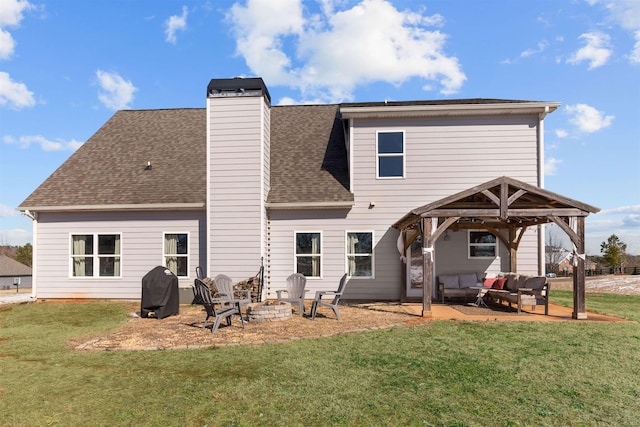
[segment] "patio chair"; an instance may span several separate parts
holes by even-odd
[[[238,302],[242,306],[248,305],[251,301],[250,290],[234,290],[233,282],[231,278],[223,274],[219,274],[214,279],[216,286],[218,295],[222,300],[230,302]]]
[[[311,313],[311,317],[314,321],[316,316],[318,306],[323,306],[331,308],[334,312],[338,320],[342,320],[338,308],[338,304],[341,297],[344,291],[346,284],[348,275],[345,273],[342,277],[339,283],[338,289],[335,291],[316,291],[316,294],[312,304]],[[327,295],[334,297],[330,302],[328,301],[323,301],[322,298]]]
[[[205,279],[205,276],[201,267],[199,266],[197,266],[196,269],[196,277],[201,280]]]
[[[302,274],[298,273],[293,273],[286,279],[287,287],[285,290],[276,290],[278,301],[283,301],[298,305],[298,312],[302,317],[304,314],[304,302],[306,281],[306,277]],[[282,295],[286,293],[286,296]]]
[[[201,280],[196,278],[194,284],[196,291],[201,299],[207,315],[203,324],[203,328],[205,328],[210,317],[216,317],[211,332],[213,333],[217,330],[223,320],[226,319],[227,325],[231,326],[232,315],[239,315],[241,319],[243,329],[244,327],[244,321],[242,321],[242,314],[240,305],[238,302],[230,303],[217,298],[212,297],[209,287]]]

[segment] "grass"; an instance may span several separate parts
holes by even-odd
[[[77,352],[67,347],[69,338],[87,336],[116,328],[128,315],[122,304],[92,302],[69,304],[52,303],[5,306],[0,308],[0,425],[97,425],[256,426],[398,426],[543,426],[640,425],[640,326],[637,322],[617,323],[551,322],[430,322],[418,326],[280,344],[216,349],[125,352]],[[639,315],[630,308],[639,304],[638,297],[614,296],[593,299],[590,293],[586,301],[605,313],[622,315],[637,321]],[[554,301],[568,298],[558,290],[551,295]]]

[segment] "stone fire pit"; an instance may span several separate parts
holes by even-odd
[[[271,322],[291,319],[292,311],[291,304],[283,301],[264,301],[266,302],[251,303],[246,307],[246,312],[249,322]]]

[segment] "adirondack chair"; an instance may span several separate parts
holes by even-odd
[[[224,301],[233,302],[238,302],[242,306],[248,305],[251,301],[250,290],[234,290],[233,286],[233,282],[231,278],[223,274],[219,274],[214,279],[219,297]]]
[[[226,319],[227,325],[231,325],[232,316],[239,315],[242,321],[242,314],[240,304],[237,302],[231,303],[212,297],[209,287],[202,281],[196,278],[194,281],[195,288],[198,295],[201,299],[207,315],[203,324],[203,328],[206,327],[208,319],[215,316],[215,321],[212,327],[212,334],[216,331],[221,324],[222,320]],[[241,322],[244,329],[244,321]]]
[[[277,301],[283,301],[298,305],[298,312],[302,317],[304,314],[304,302],[306,281],[306,277],[299,273],[293,273],[286,279],[287,287],[285,290],[277,290]]]
[[[316,294],[312,304],[311,313],[311,317],[314,321],[316,316],[318,306],[323,306],[331,308],[334,312],[338,320],[342,320],[338,309],[338,305],[341,295],[342,297],[347,280],[347,274],[344,274],[341,279],[339,285],[338,289],[335,291],[316,291]],[[321,298],[328,295],[334,298],[330,301],[323,301]]]

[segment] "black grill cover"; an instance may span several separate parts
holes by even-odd
[[[162,318],[179,313],[179,299],[178,278],[168,268],[161,266],[157,266],[146,274],[142,280],[141,317],[145,318],[149,317],[156,318]]]

